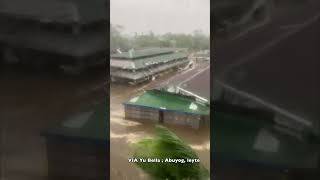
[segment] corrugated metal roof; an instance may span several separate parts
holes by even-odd
[[[128,52],[124,52],[120,54],[115,54],[111,55],[111,58],[118,59],[133,59],[140,60],[138,59],[148,57],[150,56],[154,56],[158,55],[171,53],[175,51],[174,50],[169,48],[146,48],[148,49],[138,50],[133,50]]]
[[[179,88],[181,88],[195,95],[203,98],[207,100],[208,101],[210,101],[210,64],[209,66],[194,74],[184,80],[180,83]]]
[[[117,60],[115,60],[113,61],[111,58],[111,66],[116,67],[118,67],[124,69],[129,69],[131,70],[136,69],[140,69],[145,68],[152,65],[170,62],[171,61],[181,59],[186,59],[187,57],[187,55],[183,53],[172,53],[168,54],[165,54],[152,57],[143,58],[134,60],[133,61],[131,60],[126,63],[121,63],[121,67],[120,65],[118,66],[116,62]],[[118,60],[118,61],[122,61],[120,60]]]
[[[204,98],[210,102],[210,63],[208,62],[204,62],[202,63],[196,64],[196,66],[192,69],[188,69],[179,73],[175,75],[169,79],[163,82],[155,84],[152,88],[160,89],[171,89],[172,87],[175,89],[178,87],[187,91],[191,93],[187,93],[185,94],[193,95]]]
[[[0,0],[0,13],[5,14],[9,16],[14,16],[21,19],[30,19],[38,21],[50,22],[63,23],[72,23],[76,22],[81,24],[85,24],[93,22],[102,21],[106,20],[106,0],[44,0]]]
[[[152,108],[171,111],[176,111],[180,112],[187,113],[202,115],[209,115],[210,110],[209,106],[196,102],[193,98],[176,94],[170,93],[166,91],[156,90],[151,90],[147,91],[141,95],[136,97],[125,103],[123,104],[127,105],[131,105],[142,106]]]

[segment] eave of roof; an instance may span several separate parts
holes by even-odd
[[[121,67],[119,68],[133,70],[140,69],[157,64],[165,63],[176,60],[185,59],[187,58],[187,55],[183,53],[177,52],[178,53],[173,53],[158,55],[153,57],[149,57],[133,60],[126,60],[131,62],[126,65],[124,65]],[[115,59],[114,60],[118,60],[119,59]],[[111,67],[112,65],[112,63],[111,62]],[[111,59],[111,61],[113,60],[113,59]]]

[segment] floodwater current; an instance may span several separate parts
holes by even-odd
[[[134,143],[143,138],[148,137],[153,137],[155,124],[148,124],[131,121],[124,119],[124,108],[122,103],[138,95],[143,92],[143,90],[149,89],[156,86],[160,83],[166,84],[166,82],[176,74],[171,72],[162,76],[151,82],[133,86],[121,84],[111,84],[110,88],[110,154],[111,180],[134,180],[138,179],[145,180],[151,179],[147,175],[140,170],[134,163],[129,163],[127,159],[132,158],[133,153],[130,144]],[[210,129],[206,128],[201,130],[192,129],[188,127],[170,126],[165,125],[182,139],[188,143],[196,152],[200,158],[200,162],[208,169],[210,169]]]
[[[75,76],[70,76],[55,72],[35,71],[26,68],[6,67],[1,66],[0,69],[0,168],[0,179],[11,180],[43,180],[47,179],[47,171],[48,165],[46,151],[45,139],[39,135],[44,129],[49,128],[75,114],[83,111],[92,110],[94,106],[105,99],[108,91],[106,84],[106,72],[90,72]],[[173,74],[167,74],[149,83],[138,85],[110,84],[110,91],[110,161],[111,167],[110,176],[112,180],[124,180],[149,179],[147,175],[137,168],[134,163],[129,163],[128,158],[132,157],[132,151],[130,144],[144,137],[150,136],[154,136],[154,124],[141,124],[136,122],[124,120],[124,111],[122,103],[127,100],[137,95],[146,89],[156,86],[161,82],[165,82]],[[169,128],[190,145],[197,153],[202,163],[209,169],[210,165],[210,133],[209,129],[199,131],[184,127],[169,126]]]

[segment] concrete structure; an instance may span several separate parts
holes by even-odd
[[[201,50],[203,51],[199,51],[193,54],[192,59],[197,63],[205,62],[206,61],[210,61],[210,50]]]
[[[174,76],[167,80],[151,87],[152,90],[145,93],[125,103],[125,110],[126,118],[140,121],[157,123],[162,122],[168,124],[175,124],[194,127],[192,128],[209,127],[210,125],[210,65],[209,62],[198,64],[193,69],[187,70]],[[187,106],[193,103],[207,109],[207,113],[200,115],[197,111],[186,113],[187,109],[193,106]],[[171,105],[176,99],[180,101],[183,99],[189,100],[184,107],[180,104],[173,106]]]
[[[161,90],[149,90],[141,95],[134,98],[125,103],[124,102],[125,110],[125,118],[142,122],[148,122],[170,124],[174,124],[188,126],[197,129],[201,127],[205,126],[209,124],[209,117],[210,109],[208,105],[197,102],[193,97],[189,96],[185,96]]]
[[[171,69],[178,68],[182,66],[187,64],[189,61],[186,54],[179,52],[175,52],[174,49],[162,48],[150,48],[142,50],[131,50],[128,52],[121,53],[112,55],[110,63],[110,73],[112,81],[123,81],[132,83],[136,83],[151,79],[158,75],[158,74]]]

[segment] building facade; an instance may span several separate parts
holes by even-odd
[[[164,48],[150,48],[142,50],[131,50],[128,52],[119,53],[111,56],[110,65],[110,70],[111,80],[114,81],[127,82],[135,84],[143,81],[150,80],[154,78],[158,75],[163,72],[181,67],[187,64],[189,61],[186,54],[180,52],[176,52],[172,49]]]
[[[155,123],[172,124],[186,126],[196,129],[206,126],[210,124],[210,117],[209,119],[210,108],[208,104],[203,104],[196,101],[194,97],[177,94],[161,90],[149,90],[139,96],[133,98],[127,102],[124,103],[125,109],[125,118],[131,120],[150,123]]]

